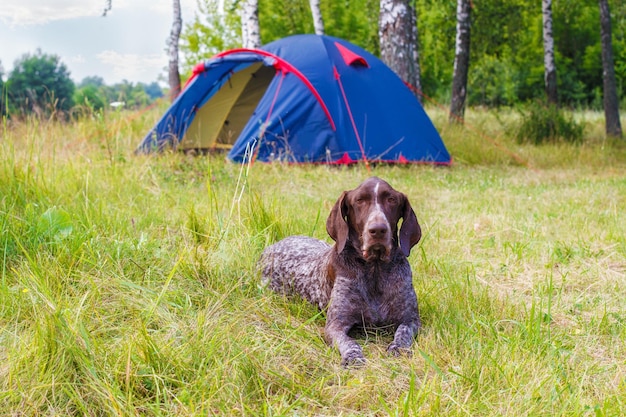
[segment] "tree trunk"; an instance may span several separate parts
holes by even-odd
[[[380,55],[383,61],[403,80],[411,87],[416,95],[420,98],[421,89],[419,59],[417,45],[417,36],[416,15],[408,0],[380,0],[379,29]]]
[[[543,28],[544,62],[544,72],[545,86],[548,102],[555,105],[558,103],[557,84],[557,75],[555,61],[553,32],[552,27],[552,0],[542,0]]]
[[[171,101],[174,101],[181,91],[181,86],[179,70],[179,40],[182,28],[182,22],[180,0],[173,0],[173,22],[170,34],[168,49],[169,61],[169,68],[168,75],[170,90],[170,97]]]
[[[324,35],[325,31],[324,28],[324,24],[320,8],[320,0],[310,0],[310,6],[312,13],[314,26],[315,34],[320,35]]]
[[[619,104],[614,66],[611,29],[611,19],[608,0],[599,0],[600,14],[602,51],[603,73],[603,88],[604,100],[603,98],[605,116],[606,130],[607,136],[622,138],[622,131],[619,114]]]
[[[105,17],[106,17],[108,12],[112,10],[112,0],[105,0],[105,5],[102,16]]]
[[[415,74],[414,81],[410,83],[414,90],[419,101],[422,103],[423,93],[421,85],[421,71],[419,55],[419,37],[417,23],[417,17],[416,10],[410,7],[410,14],[413,21],[411,27],[413,31],[411,45],[413,45],[413,57],[412,61],[415,66]]]
[[[470,0],[457,0],[457,19],[456,38],[454,67],[451,102],[449,121],[462,123],[463,121],[467,91],[467,83],[469,66],[470,48],[470,17],[471,7]]]
[[[259,48],[261,45],[259,20],[258,17],[258,0],[244,0],[242,3],[241,19],[242,27],[242,46],[245,48]]]

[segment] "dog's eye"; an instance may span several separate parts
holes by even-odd
[[[387,202],[390,204],[397,204],[397,200],[396,197],[391,196],[387,198]]]

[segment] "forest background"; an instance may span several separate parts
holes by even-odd
[[[468,105],[500,107],[545,97],[541,3],[531,0],[485,0],[472,2],[470,65],[468,77]],[[562,0],[553,2],[552,6],[559,99],[562,105],[602,109],[602,65],[599,10],[597,1],[583,0]],[[419,61],[421,69],[421,83],[424,96],[438,102],[449,102],[454,63],[457,1],[453,0],[416,0],[414,5],[417,16]],[[183,73],[188,72],[193,64],[222,50],[237,46],[240,41],[238,17],[235,0],[224,4],[225,18],[218,13],[218,0],[204,0],[201,14],[183,30],[181,48],[184,58]],[[344,1],[320,0],[320,7],[324,20],[326,34],[346,39],[377,55],[380,51],[378,28],[379,0],[354,0]],[[259,22],[261,39],[264,44],[293,33],[313,33],[313,21],[308,0],[259,0]],[[626,3],[614,0],[609,2],[611,9],[615,69],[622,109],[626,92]]]
[[[485,0],[472,2],[470,61],[467,92],[467,106],[511,106],[545,97],[541,4],[531,0]],[[43,101],[39,109],[55,102],[64,111],[87,106],[97,111],[113,101],[128,103],[132,107],[144,106],[161,96],[156,83],[134,85],[127,83],[110,87],[105,85],[98,76],[89,77],[74,86],[63,63],[56,57],[40,51],[32,55],[26,54],[7,75],[7,81],[3,84],[0,64],[0,88],[3,92],[0,104],[3,114],[37,111],[32,105],[35,100]],[[553,29],[560,104],[573,108],[601,109],[603,78],[600,30],[600,14],[597,1],[588,0],[561,0],[552,2]],[[456,0],[415,0],[413,6],[417,16],[419,62],[421,69],[422,101],[440,103],[450,102],[455,47],[456,19]],[[199,0],[199,11],[191,22],[184,22],[180,42],[182,79],[188,77],[194,65],[220,51],[241,45],[240,0]],[[320,8],[323,16],[326,34],[346,39],[376,54],[380,53],[378,0],[352,0],[342,1],[320,0]],[[296,33],[312,33],[314,29],[309,0],[258,0],[260,35],[263,44]],[[610,0],[612,35],[617,91],[621,108],[626,107],[626,2]],[[30,85],[36,82],[24,77],[25,69],[33,60],[36,65],[47,64],[54,79],[47,81],[45,87]]]

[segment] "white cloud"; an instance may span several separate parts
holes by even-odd
[[[81,64],[83,64],[87,62],[86,58],[81,54],[79,54],[72,56],[68,57],[67,61],[70,63]]]
[[[3,4],[0,8],[0,19],[10,26],[21,26],[37,24],[44,24],[51,21],[69,19],[88,16],[96,16],[102,13],[105,1],[101,0],[55,0],[53,6],[50,1],[32,0],[3,0]]]
[[[86,17],[99,16],[103,13],[106,1],[101,0],[3,0],[0,9],[0,20],[11,26],[26,26],[36,24],[44,24],[52,21]],[[129,8],[142,9],[149,9],[160,14],[171,15],[172,11],[172,1],[158,0],[113,0],[113,8],[109,13],[113,14]],[[181,0],[181,6],[183,10],[194,10],[196,6],[196,0]]]
[[[112,50],[108,50],[97,54],[97,59],[105,66],[110,68],[115,78],[129,80],[146,79],[147,76],[160,72],[165,66],[167,62],[167,57],[163,54],[140,55],[136,54],[121,54]]]
[[[167,71],[166,41],[171,28],[172,0],[113,0],[112,9],[106,18],[100,18],[107,0],[0,0],[0,62],[4,67],[5,76],[11,72],[11,64],[25,53],[33,52],[39,47],[43,52],[59,55],[77,82],[87,76],[98,75],[103,77],[107,83],[115,83],[125,79],[132,82],[152,82]],[[197,9],[196,0],[180,0],[184,24],[191,21]]]

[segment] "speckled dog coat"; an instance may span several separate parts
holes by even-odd
[[[394,331],[394,338],[387,351],[394,354],[409,350],[421,324],[418,309],[418,304],[412,281],[412,274],[407,258],[412,247],[420,240],[421,230],[414,212],[406,196],[381,179],[372,176],[353,190],[343,192],[332,209],[327,221],[327,231],[336,244],[332,246],[320,240],[302,236],[292,236],[266,248],[259,261],[263,282],[275,291],[287,295],[299,295],[322,309],[326,309],[325,340],[339,349],[344,366],[365,362],[361,346],[348,334],[353,327],[391,327]],[[403,219],[400,231],[397,223]]]

